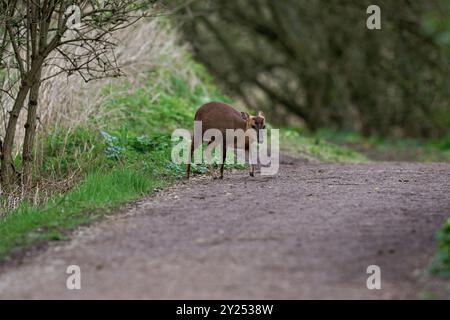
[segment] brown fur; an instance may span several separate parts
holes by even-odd
[[[249,129],[253,128],[257,130],[265,128],[265,120],[263,112],[259,112],[257,116],[251,116],[247,113],[238,111],[231,106],[227,104],[219,102],[211,102],[201,106],[197,111],[194,118],[195,121],[202,121],[202,136],[209,129],[216,129],[221,131],[224,140],[226,139],[226,129],[241,129],[245,132]],[[236,141],[232,142],[224,141],[222,151],[223,157],[220,171],[220,178],[223,179],[223,171],[226,158],[226,153],[227,145],[232,145],[235,149],[237,146]],[[191,144],[191,148],[186,173],[188,179],[190,175],[190,161],[195,149],[194,138]],[[249,150],[250,141],[248,137],[245,138],[245,149]],[[252,165],[250,175],[254,176],[254,165]],[[209,141],[208,145],[212,143],[214,141]]]

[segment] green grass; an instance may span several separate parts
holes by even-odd
[[[450,218],[448,218],[441,228],[437,231],[435,235],[436,249],[436,253],[428,267],[427,272],[432,275],[441,277],[447,280],[447,282],[445,286],[439,289],[443,298],[450,298],[450,283],[448,280],[450,280]],[[436,295],[433,291],[433,297]]]
[[[3,260],[13,253],[46,240],[66,240],[67,232],[78,226],[95,220],[126,202],[139,198],[150,192],[155,188],[165,186],[170,180],[161,180],[143,170],[141,172],[129,169],[117,168],[108,173],[101,172],[91,173],[73,190],[64,194],[52,197],[48,203],[41,207],[32,207],[25,203],[4,219],[0,225],[0,233],[2,237],[0,244],[0,259]]]
[[[280,129],[280,138],[281,150],[296,155],[317,159],[323,162],[352,163],[361,163],[368,162],[368,159],[363,155],[346,147],[327,142],[325,139],[318,137],[312,137],[302,133],[294,129],[286,129]]]
[[[94,120],[90,123],[71,129],[56,127],[43,140],[41,153],[38,158],[43,159],[36,170],[40,179],[52,181],[62,181],[75,173],[78,178],[74,187],[54,193],[43,205],[35,206],[25,201],[16,209],[6,215],[0,222],[0,261],[39,243],[51,240],[67,240],[70,231],[78,226],[98,219],[130,201],[141,198],[152,193],[155,188],[162,188],[184,175],[184,165],[177,165],[171,162],[171,132],[176,128],[193,129],[193,116],[196,109],[205,102],[214,100],[232,103],[231,99],[223,95],[213,84],[211,79],[202,66],[187,58],[185,67],[195,73],[200,81],[195,87],[188,86],[188,80],[180,76],[158,70],[148,74],[148,84],[135,89],[129,83],[119,87],[110,86],[103,89],[107,100],[101,108],[111,114],[120,115],[102,119],[101,126]],[[348,149],[331,144],[324,141],[305,137],[291,130],[281,130],[282,142],[298,151],[323,161],[358,162],[367,161],[364,157]],[[208,170],[205,164],[192,165],[193,173],[203,173]],[[161,80],[161,74],[165,78],[164,85],[153,85],[162,81],[154,81],[154,76]],[[245,168],[241,165],[227,164],[226,167]]]
[[[394,138],[378,137],[374,136],[370,137],[364,137],[359,133],[347,131],[336,132],[331,130],[321,129],[313,135],[318,138],[323,139],[332,143],[345,146],[350,147],[364,153],[372,155],[374,159],[381,160],[431,162],[450,162],[450,133],[439,139],[430,139],[426,140],[422,139],[406,138]]]
[[[437,244],[437,252],[433,260],[428,269],[430,273],[442,276],[446,278],[450,279],[450,217],[436,233],[435,236],[435,240]]]

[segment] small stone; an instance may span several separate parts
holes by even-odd
[[[413,276],[416,277],[418,277],[422,275],[422,271],[419,269],[415,269],[413,272]]]
[[[205,239],[203,238],[197,238],[195,241],[200,244],[203,243],[205,243]]]

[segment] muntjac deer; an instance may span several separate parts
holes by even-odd
[[[233,146],[233,148],[239,148],[244,147],[246,153],[248,153],[252,139],[252,135],[244,137],[245,141],[245,145],[241,146],[237,144],[236,139],[232,141],[227,141],[226,129],[236,130],[241,129],[241,132],[247,132],[247,130],[252,129],[256,131],[256,138],[258,143],[262,142],[262,134],[261,130],[265,128],[265,119],[264,114],[260,111],[257,116],[251,116],[247,113],[238,111],[229,105],[224,103],[216,102],[211,102],[201,106],[197,111],[195,115],[194,121],[201,121],[202,125],[202,138],[207,130],[212,129],[219,130],[222,134],[222,160],[220,170],[220,179],[223,179],[224,164],[226,159],[226,152],[227,146]],[[202,143],[200,142],[194,143],[194,139],[192,139],[189,157],[187,165],[186,174],[188,179],[190,175],[190,165],[192,156],[195,150]],[[251,164],[250,176],[254,176],[255,165]],[[214,138],[207,143],[209,145],[214,142]]]

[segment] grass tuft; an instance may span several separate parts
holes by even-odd
[[[435,240],[437,244],[437,252],[433,260],[428,269],[431,274],[439,275],[446,278],[450,278],[450,219],[447,219],[443,226],[436,232],[435,236]]]

